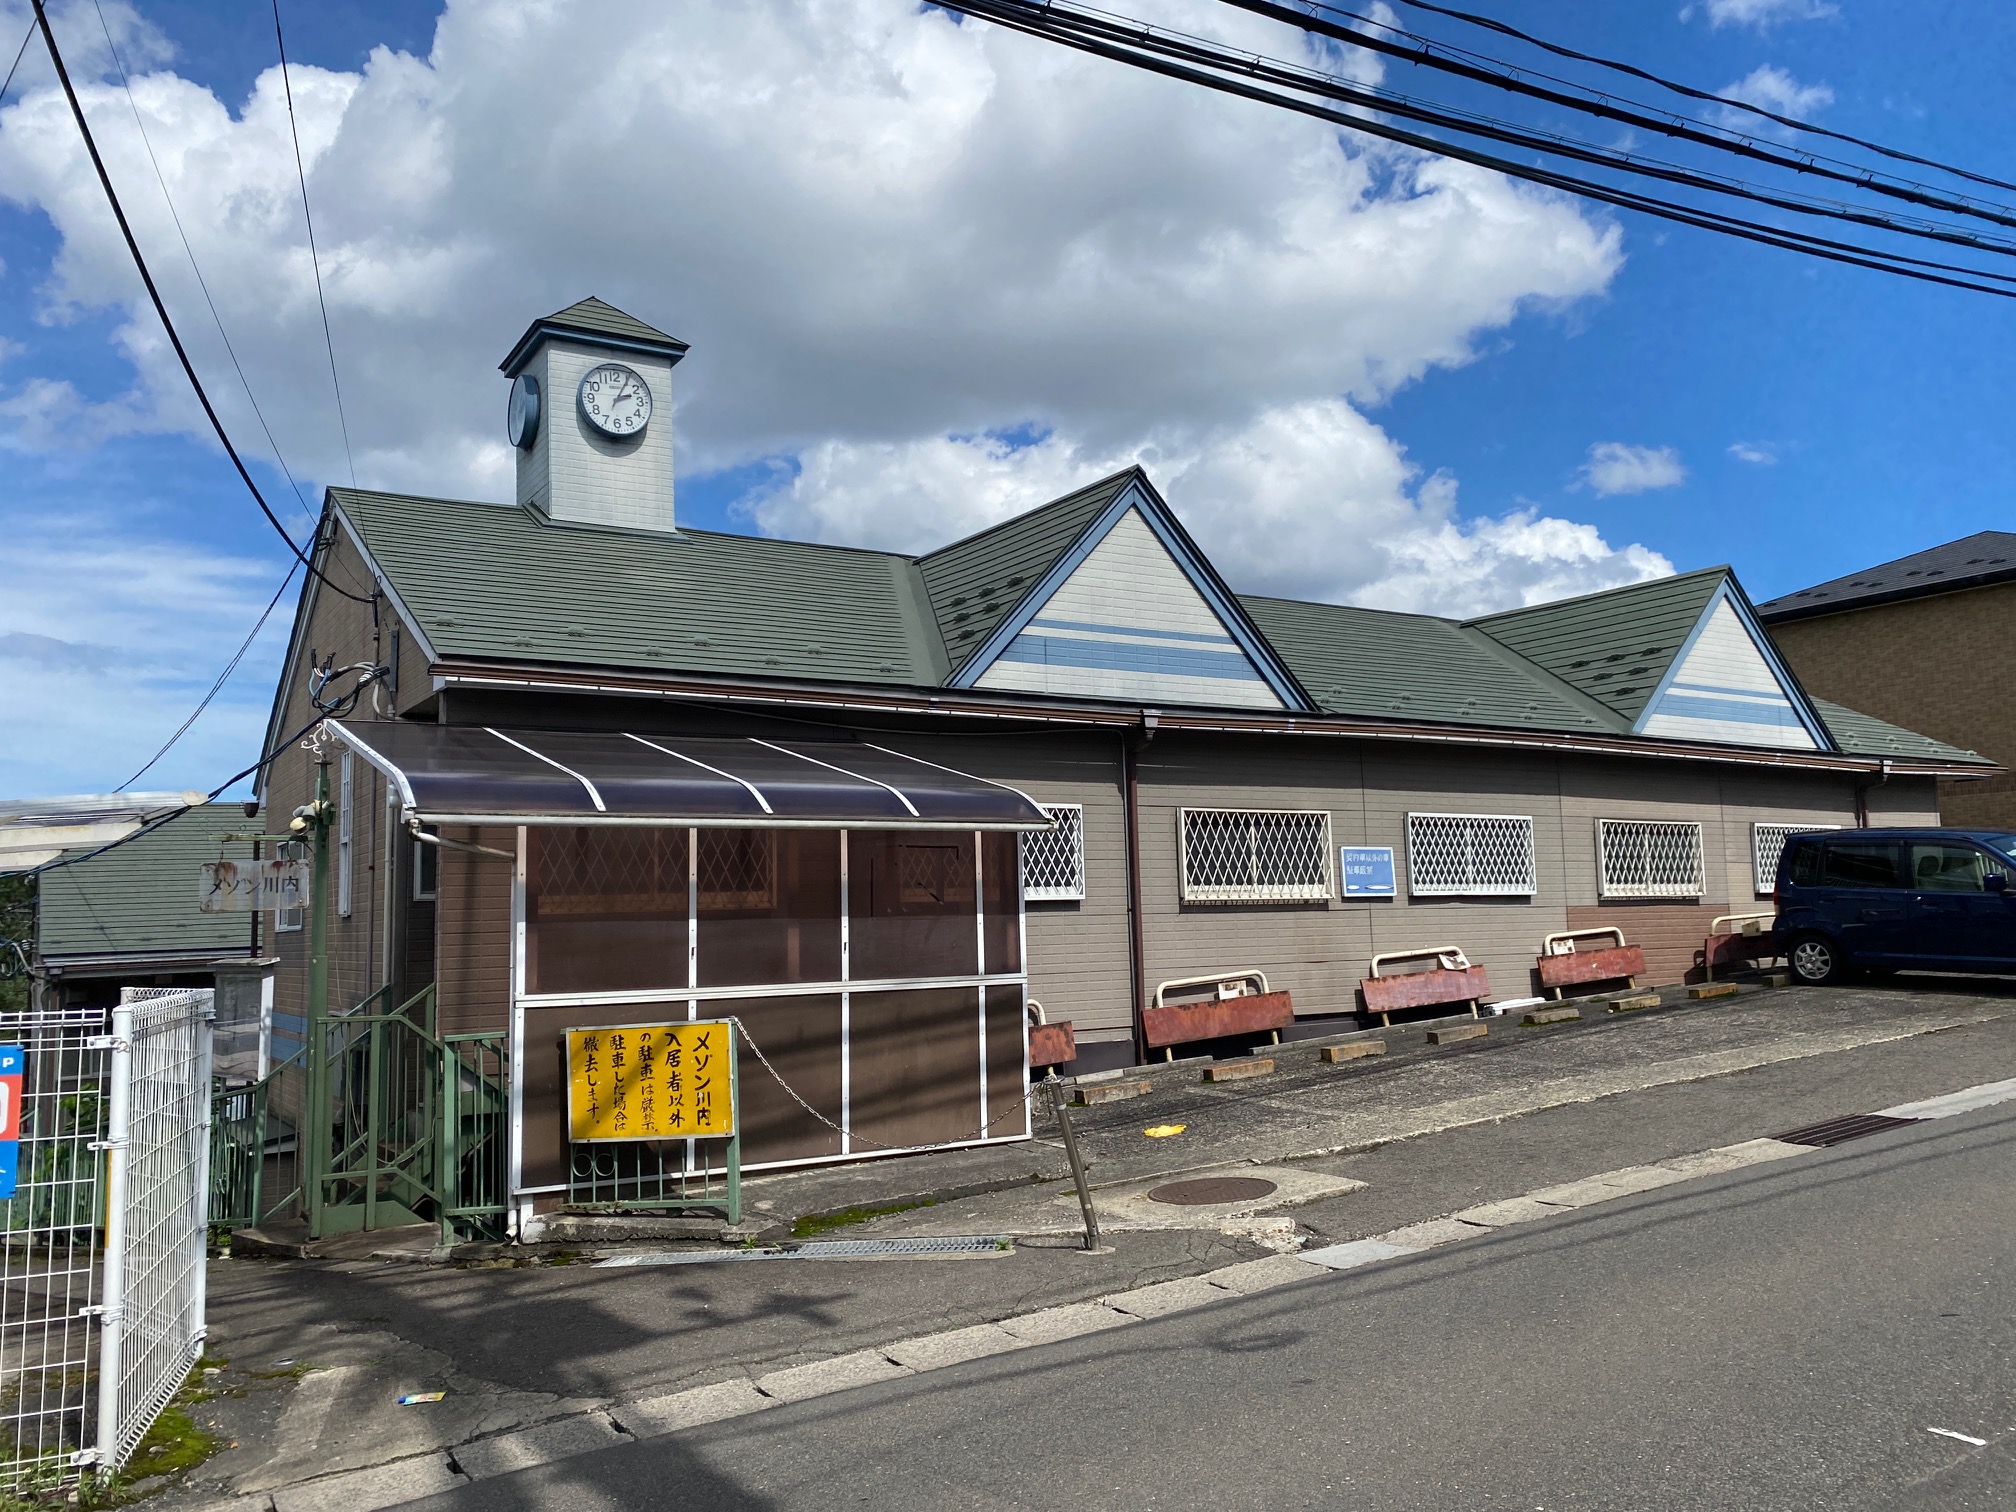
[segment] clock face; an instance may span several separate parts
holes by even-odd
[[[538,379],[530,374],[521,374],[513,381],[507,413],[507,437],[514,447],[524,448],[532,445],[537,435],[541,408],[541,392]]]
[[[607,363],[591,369],[582,379],[579,388],[579,400],[582,413],[595,428],[614,438],[628,439],[641,433],[650,419],[652,404],[651,392],[639,374],[623,364]]]

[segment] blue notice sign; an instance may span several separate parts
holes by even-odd
[[[19,1144],[22,1120],[22,1101],[25,1059],[21,1045],[0,1045],[0,1198],[11,1198],[16,1194]]]
[[[1341,847],[1340,852],[1339,872],[1343,897],[1390,897],[1395,895],[1394,850],[1389,847]]]

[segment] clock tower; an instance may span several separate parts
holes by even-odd
[[[517,501],[557,521],[666,532],[675,530],[671,374],[688,345],[592,297],[532,323],[500,367],[511,383],[507,434],[517,453]]]

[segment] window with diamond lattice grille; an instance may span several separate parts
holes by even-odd
[[[1601,892],[1604,897],[1668,897],[1699,898],[1704,892],[1702,829],[1698,823],[1604,819],[1598,821]]]
[[[1219,810],[1181,810],[1182,898],[1192,902],[1324,901],[1331,896],[1329,814],[1325,811]]]
[[[1407,818],[1410,893],[1422,896],[1531,896],[1536,892],[1533,820],[1527,816],[1408,813]]]
[[[665,843],[660,831],[651,828],[585,827],[538,833],[532,887],[537,917],[586,916],[658,916],[685,913],[687,880],[683,845]]]
[[[899,901],[904,904],[945,904],[970,903],[975,899],[972,852],[956,844],[901,842],[897,846]]]
[[[1757,822],[1752,825],[1752,842],[1755,891],[1761,896],[1774,893],[1777,870],[1787,838],[1791,835],[1835,829],[1840,826],[1823,824],[1786,824]]]
[[[759,911],[775,910],[777,903],[776,837],[772,832],[740,829],[702,829],[698,832],[697,877],[700,910],[704,913],[742,910]]]
[[[1085,896],[1083,826],[1083,805],[1071,804],[1039,805],[1053,821],[1050,830],[1025,832],[1021,836],[1021,863],[1024,898],[1031,901],[1082,900]]]

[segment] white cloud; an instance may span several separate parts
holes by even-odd
[[[1730,445],[1727,449],[1727,454],[1735,460],[1754,465],[1773,465],[1779,460],[1774,448],[1761,444],[1739,441]]]
[[[107,790],[123,780],[183,721],[257,619],[278,582],[270,563],[194,549],[166,540],[129,534],[115,521],[101,517],[49,516],[16,511],[6,517],[9,550],[0,554],[0,687],[4,687],[9,739],[0,742],[0,794],[11,796]],[[255,758],[265,717],[273,673],[290,618],[283,604],[233,683],[169,758],[145,779],[152,789],[207,788]]]
[[[1685,481],[1687,474],[1677,450],[1671,447],[1649,447],[1612,441],[1591,444],[1585,464],[1579,471],[1580,480],[1600,496],[1626,495],[1674,487]]]
[[[1202,430],[1162,429],[1138,446],[1108,451],[1056,432],[1022,446],[989,436],[866,443],[829,442],[807,452],[800,472],[756,494],[751,513],[766,532],[913,551],[928,550],[1135,462],[1142,463],[1233,588],[1449,615],[1478,613],[1670,574],[1667,559],[1640,546],[1612,547],[1590,526],[1523,512],[1468,522],[1457,513],[1455,482],[1444,473],[1423,478],[1389,437],[1344,401],[1328,398],[1271,409],[1242,426]]]
[[[1667,570],[1655,553],[1607,544],[1587,526],[1520,513],[1466,520],[1449,479],[1426,477],[1360,409],[1438,368],[1468,362],[1522,312],[1557,310],[1605,289],[1623,261],[1619,229],[1555,195],[897,0],[692,0],[629,8],[622,28],[584,24],[584,7],[555,0],[450,0],[425,58],[378,49],[356,73],[301,67],[291,73],[360,483],[493,499],[511,489],[497,360],[531,319],[592,292],[694,343],[675,395],[681,469],[689,474],[774,457],[797,465],[796,481],[750,504],[762,528],[923,548],[1053,496],[1089,472],[1140,456],[1239,586],[1448,610],[1529,600]],[[277,69],[229,102],[169,68],[167,44],[120,9],[137,103],[205,276],[286,458],[301,479],[346,480]],[[0,119],[0,196],[49,217],[61,246],[36,295],[45,322],[122,311],[114,341],[135,375],[127,393],[87,395],[16,357],[0,385],[1,444],[44,451],[133,431],[204,432],[47,70],[26,69]],[[168,301],[234,435],[255,454],[264,447],[189,269],[125,99],[92,46],[95,14],[57,15],[106,159]],[[1202,0],[1144,0],[1152,18],[1277,53],[1294,44],[1276,25]],[[213,667],[256,612],[241,607],[201,631]],[[54,611],[0,630],[77,640]],[[112,634],[87,615],[93,644],[149,646],[144,629]],[[1021,427],[1048,439],[1019,448],[984,437]],[[85,719],[51,692],[38,719]],[[27,24],[18,0],[0,0],[9,27]]]
[[[1703,4],[1685,6],[1680,13],[1683,20],[1702,13],[1716,30],[1729,25],[1746,25],[1762,30],[1783,22],[1823,19],[1838,14],[1838,6],[1830,0],[1704,0]]]
[[[1719,93],[1727,99],[1761,107],[1794,119],[1809,119],[1834,102],[1833,90],[1824,83],[1802,84],[1787,71],[1769,64],[1754,69],[1749,75],[1724,87]],[[1734,130],[1782,135],[1787,129],[1732,104],[1713,107],[1713,114],[1720,123]]]

